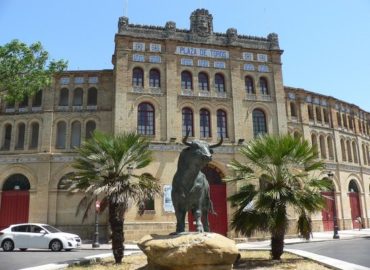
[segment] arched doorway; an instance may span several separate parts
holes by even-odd
[[[334,218],[338,218],[335,212],[336,211],[335,200],[335,190],[334,183],[330,191],[326,192],[321,192],[324,198],[325,202],[325,208],[322,209],[322,214],[323,230],[326,231],[333,231],[334,229]]]
[[[22,174],[13,174],[5,181],[2,188],[0,212],[0,230],[12,224],[19,223],[28,222],[29,210],[29,194],[30,184],[28,179]]]
[[[210,214],[208,215],[211,233],[212,232],[218,233],[222,235],[227,235],[228,228],[227,223],[227,215],[226,192],[226,184],[221,180],[224,176],[222,172],[215,166],[209,163],[202,171],[205,175],[210,185],[210,194],[213,205],[214,211],[218,214],[216,215]],[[190,211],[188,215],[189,227],[189,231],[195,231],[195,227],[193,223],[193,218]]]
[[[361,225],[357,220],[358,217],[361,217],[361,212],[359,196],[359,190],[355,180],[351,180],[348,187],[348,192],[350,203],[351,213],[351,217],[354,230],[355,229],[361,228]]]

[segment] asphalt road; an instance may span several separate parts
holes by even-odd
[[[302,250],[321,255],[333,258],[352,263],[370,268],[370,238],[355,238],[357,239],[345,240],[337,240],[321,242],[314,242],[294,244],[290,244],[285,246],[286,248],[297,249]]]
[[[15,270],[43,265],[53,263],[61,263],[70,260],[80,259],[91,255],[111,253],[110,251],[106,250],[74,250],[67,252],[63,251],[59,252],[54,252],[47,250],[28,250],[24,252],[18,250],[11,252],[3,252],[1,248],[0,255],[0,270]]]

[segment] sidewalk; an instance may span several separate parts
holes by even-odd
[[[307,240],[300,238],[291,238],[285,239],[285,246],[293,243],[300,243],[320,241],[331,241],[333,240],[338,241],[338,239],[333,239],[333,231],[329,231],[327,232],[313,232],[313,238],[307,241]],[[340,239],[350,239],[362,237],[370,237],[370,229],[364,229],[360,230],[343,230],[339,232]],[[265,240],[263,241],[249,241],[242,243],[238,243],[237,246],[240,249],[269,248],[270,244],[270,240]],[[92,249],[111,250],[111,244],[100,244],[100,248],[92,248],[92,244],[82,244],[81,249]],[[136,244],[125,244],[125,250],[130,251],[140,250],[139,249]]]

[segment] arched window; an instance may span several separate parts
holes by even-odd
[[[342,125],[341,116],[339,112],[336,113],[337,117],[337,122],[339,127],[343,126]]]
[[[353,159],[355,163],[358,163],[357,149],[356,144],[355,142],[352,142]]]
[[[251,78],[253,77],[247,76],[245,78],[245,89],[248,95],[249,94],[255,94],[254,83],[253,79]]]
[[[318,122],[322,122],[321,108],[317,106],[316,107],[315,109],[316,113],[316,118]]]
[[[200,72],[198,75],[198,80],[199,90],[204,91],[209,91],[209,82],[208,75],[204,72]]]
[[[265,114],[262,110],[258,109],[254,109],[252,114],[253,122],[253,131],[254,137],[257,137],[259,135],[263,135],[267,133],[267,129],[266,118]]]
[[[87,98],[87,106],[96,106],[97,104],[97,89],[93,87],[88,89]]]
[[[346,152],[344,139],[341,139],[340,141],[341,147],[342,161],[347,161],[347,157]]]
[[[263,95],[267,95],[271,94],[269,92],[268,86],[267,79],[263,77],[261,77],[259,81],[260,89],[261,94]]]
[[[351,144],[349,140],[347,140],[346,143],[347,150],[347,154],[348,162],[352,162],[353,161],[352,157]]]
[[[318,157],[318,149],[317,136],[315,134],[311,134],[311,142],[312,146],[316,152],[316,156]]]
[[[29,141],[29,149],[34,149],[38,147],[39,133],[39,124],[36,122],[35,122],[31,124],[31,137]]]
[[[59,121],[57,125],[57,131],[56,144],[56,148],[60,149],[64,149],[66,146],[66,123],[63,121]]]
[[[10,150],[11,139],[12,133],[12,125],[10,124],[6,124],[4,130],[4,139],[3,143],[2,150]]]
[[[71,126],[71,144],[70,144],[72,149],[76,147],[79,147],[81,142],[81,123],[78,121],[74,121]]]
[[[294,138],[297,139],[301,138],[301,134],[297,131],[295,131],[294,134]]]
[[[320,138],[320,147],[321,157],[322,159],[326,159],[327,158],[326,151],[325,140],[323,135],[321,135]]]
[[[185,136],[186,136],[188,129],[189,131],[189,136],[194,137],[193,117],[193,112],[191,108],[186,107],[182,109],[182,135]]]
[[[359,190],[355,180],[351,180],[348,187],[348,192],[352,192],[359,193]]]
[[[68,190],[71,186],[73,184],[73,180],[72,179],[73,173],[68,173],[65,175],[59,180],[57,188],[59,189],[57,190]]]
[[[92,135],[96,128],[96,122],[91,120],[86,123],[85,135],[85,139],[89,139],[93,136]]]
[[[41,107],[42,103],[42,95],[43,91],[41,90],[40,90],[33,96],[32,103],[32,107]]]
[[[204,138],[208,138],[211,137],[211,126],[210,117],[210,113],[206,108],[205,110],[204,108],[200,110],[200,137]]]
[[[364,164],[368,164],[367,160],[366,149],[365,144],[362,144],[363,159],[363,162]]]
[[[159,70],[155,69],[151,69],[149,73],[149,86],[152,87],[159,88],[160,86],[160,74]]]
[[[187,90],[192,90],[193,88],[192,80],[192,76],[190,72],[186,71],[183,71],[181,74],[181,88]]]
[[[143,87],[144,85],[144,73],[142,69],[138,67],[137,67],[133,69],[132,81],[132,85],[135,87]]]
[[[334,154],[333,141],[331,137],[329,136],[328,135],[327,142],[328,150],[329,158],[330,160],[334,160]]]
[[[227,115],[225,111],[220,109],[221,110],[217,110],[217,134],[218,138],[223,137],[223,138],[227,138],[228,137],[227,124]]]
[[[219,73],[216,73],[215,76],[215,90],[218,92],[226,92],[225,84],[225,80],[223,75]]]
[[[23,123],[19,123],[17,129],[17,142],[15,148],[16,149],[24,149],[25,135],[25,124]]]
[[[83,92],[82,88],[77,88],[74,90],[73,97],[73,106],[82,106],[83,104]]]
[[[147,103],[140,103],[138,107],[138,119],[137,130],[138,134],[145,135],[154,135],[155,133],[155,112],[154,108],[151,104]]]
[[[297,117],[297,113],[296,106],[295,102],[291,101],[290,104],[290,112],[292,117]]]
[[[69,90],[66,88],[62,88],[64,89],[61,89],[60,93],[59,102],[59,106],[68,106],[69,100]]]
[[[30,188],[30,184],[28,178],[22,174],[14,174],[8,177],[3,185],[2,189],[3,191],[20,190],[29,190]]]

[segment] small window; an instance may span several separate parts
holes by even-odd
[[[142,69],[137,67],[133,69],[132,81],[132,85],[135,87],[143,87],[144,85],[144,73]]]
[[[160,72],[156,69],[151,69],[149,73],[149,86],[152,87],[159,88],[160,86]]]
[[[192,76],[190,72],[186,71],[183,71],[181,74],[181,88],[185,90],[192,90],[193,88],[192,80]]]
[[[329,122],[329,114],[327,109],[325,107],[323,110],[324,121],[327,125]]]
[[[222,74],[218,73],[216,74],[215,75],[215,90],[218,92],[224,92],[226,91],[225,87],[225,83],[224,76]]]
[[[97,89],[95,88],[89,88],[88,91],[87,102],[87,106],[96,106],[97,104]]]
[[[198,80],[199,90],[204,91],[209,91],[209,84],[208,75],[206,73],[202,72],[201,71],[198,75]]]
[[[86,127],[85,132],[86,130],[85,139],[90,139],[92,137],[94,130],[95,132],[96,127],[96,123],[93,121],[91,120],[86,123]]]
[[[42,103],[42,95],[43,91],[42,90],[38,91],[33,97],[32,102],[32,107],[41,107]]]
[[[248,95],[249,94],[255,94],[254,83],[253,79],[250,76],[246,76],[245,79],[245,89]]]
[[[81,123],[78,121],[74,121],[71,126],[71,148],[79,147],[81,142]]]
[[[258,109],[254,109],[252,114],[253,116],[253,129],[254,137],[258,137],[257,136],[266,134],[267,132],[266,118],[265,114],[262,110]]]
[[[348,128],[347,122],[347,118],[345,114],[343,114],[342,117],[343,122],[343,126],[346,128]]]
[[[210,112],[206,109],[201,109],[200,112],[200,137],[204,138],[208,138],[211,137],[211,127],[210,116]]]
[[[267,95],[271,94],[269,92],[267,80],[266,78],[262,77],[262,79],[261,77],[259,81],[260,87],[260,91],[262,95]]]
[[[137,126],[137,130],[138,134],[145,135],[154,135],[155,133],[155,113],[154,108],[151,104],[147,103],[140,103],[138,107]]]
[[[337,122],[339,127],[343,126],[342,125],[341,116],[339,112],[336,113],[337,117]]]
[[[82,106],[83,104],[83,92],[82,88],[77,88],[74,90],[73,97],[73,106]]]
[[[59,102],[59,106],[68,106],[69,100],[69,90],[67,88],[63,88],[62,90],[61,88]]]
[[[228,137],[227,126],[227,115],[225,111],[221,110],[217,110],[217,134],[218,138],[223,137],[221,138],[226,138]]]
[[[12,125],[8,124],[5,125],[4,134],[4,139],[3,143],[2,150],[10,150],[11,139],[12,135]]]
[[[34,149],[38,147],[39,133],[39,124],[37,123],[32,123],[31,126],[31,136],[29,145],[29,149]]]
[[[194,137],[193,118],[193,110],[187,107],[182,109],[182,135],[186,137],[187,131],[189,131],[189,136]]]
[[[28,103],[29,101],[28,96],[25,96],[21,102],[19,104],[19,108],[24,108],[28,107]]]
[[[313,107],[312,105],[307,105],[308,113],[309,120],[313,121],[314,120]]]
[[[19,125],[18,123],[18,130],[17,143],[15,147],[16,149],[21,150],[19,149],[24,149],[25,135],[25,125],[24,123],[20,123]]]
[[[290,102],[290,108],[291,116],[293,117],[297,117],[297,113],[296,106],[295,102]]]
[[[60,149],[64,149],[66,145],[66,123],[62,121],[60,122],[58,122],[57,127],[56,147],[56,148]]]
[[[341,142],[341,147],[342,161],[347,161],[346,149],[345,148],[345,143],[343,139],[341,139],[340,144]]]
[[[316,118],[318,122],[322,122],[321,108],[319,107],[317,107],[315,108],[316,112]]]

